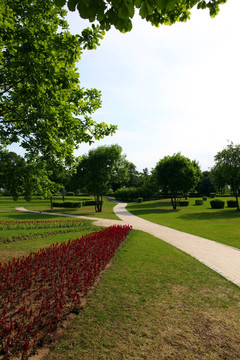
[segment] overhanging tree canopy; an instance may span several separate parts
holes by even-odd
[[[65,20],[66,11],[54,5],[54,0],[24,0],[20,1],[12,0],[2,0],[0,6],[0,96],[0,140],[3,145],[18,142],[32,158],[39,155],[45,158],[72,160],[73,149],[83,142],[91,143],[95,140],[111,134],[116,130],[116,126],[103,123],[98,124],[91,119],[90,115],[101,106],[100,92],[95,89],[84,89],[80,87],[79,76],[75,64],[80,58],[81,53],[84,48],[92,49],[98,45],[102,34],[98,26],[84,30],[81,35],[71,35]]]
[[[211,0],[207,1],[203,0],[113,0],[55,0],[56,4],[59,6],[67,5],[70,11],[74,11],[77,9],[81,18],[90,20],[92,22],[97,21],[103,30],[109,30],[112,25],[122,32],[126,32],[132,29],[132,19],[137,9],[139,9],[140,16],[150,22],[155,26],[162,24],[170,25],[178,21],[185,21],[190,18],[190,11],[195,5],[200,9],[208,8],[212,17],[214,17],[219,11],[219,5],[224,3],[228,0]]]

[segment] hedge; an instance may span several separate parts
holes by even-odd
[[[190,205],[189,204],[189,201],[179,201],[178,205],[181,207],[186,206]]]
[[[217,199],[210,201],[210,202],[212,209],[220,209],[224,208],[225,204],[225,202],[224,201],[219,199]]]
[[[237,201],[235,200],[229,200],[228,199],[227,204],[229,208],[233,208],[237,207]]]
[[[81,202],[53,202],[53,207],[57,207],[72,208],[79,208],[83,206],[83,203]]]

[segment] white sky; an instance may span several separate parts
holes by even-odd
[[[214,165],[214,155],[226,146],[228,140],[239,143],[240,127],[240,55],[239,28],[240,0],[229,0],[221,8],[220,12],[213,20],[209,15],[208,10],[194,10],[191,19],[186,23],[155,28],[141,18],[135,18],[133,29],[130,33],[122,34],[113,28],[108,32],[97,50],[84,52],[79,65],[81,85],[87,88],[94,87],[102,91],[103,107],[93,115],[94,120],[119,125],[116,135],[95,143],[92,147],[117,143],[121,146],[129,161],[133,162],[141,172],[144,167],[153,168],[162,157],[180,152],[185,156],[198,161],[202,170],[206,170]],[[79,32],[85,25],[76,12],[69,14],[70,29],[73,33]],[[80,155],[88,151],[88,145],[82,144],[75,155]]]

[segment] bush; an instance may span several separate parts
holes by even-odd
[[[82,207],[82,202],[53,202],[53,207],[57,207],[72,208],[78,208]]]
[[[225,204],[225,202],[224,201],[219,199],[217,199],[210,201],[210,202],[212,209],[220,209],[224,208]]]
[[[211,193],[208,195],[212,198],[215,198],[216,197],[216,193]]]
[[[186,206],[190,205],[189,204],[189,201],[179,201],[178,205],[181,207]]]
[[[207,197],[205,195],[202,199],[203,201],[207,201]]]
[[[143,201],[143,199],[144,198],[141,197],[137,198],[137,202],[140,203],[144,202]]]
[[[228,200],[227,203],[228,207],[231,208],[236,208],[237,206],[237,201],[235,200]]]
[[[115,198],[121,201],[124,201],[128,202],[133,201],[139,197],[140,196],[139,192],[139,188],[123,188],[116,190],[115,194]]]
[[[195,201],[195,205],[203,205],[203,200],[199,199],[196,199]]]
[[[83,202],[83,206],[95,206],[96,203],[95,200],[86,200]]]
[[[65,196],[75,196],[75,193],[73,192],[67,192],[66,191]]]

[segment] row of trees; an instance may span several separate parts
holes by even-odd
[[[51,197],[54,192],[63,191],[86,192],[95,196],[96,206],[96,211],[102,212],[102,197],[110,192],[121,200],[131,201],[140,196],[146,199],[157,198],[161,196],[170,196],[173,208],[175,210],[181,197],[188,197],[189,191],[208,196],[212,192],[218,191],[223,194],[226,189],[230,189],[232,194],[236,197],[237,207],[239,211],[238,199],[240,188],[240,146],[230,143],[226,148],[216,154],[214,167],[209,171],[202,172],[197,162],[178,153],[171,156],[166,156],[158,162],[149,175],[148,169],[138,172],[135,165],[126,159],[126,155],[122,154],[122,149],[119,145],[103,146],[91,150],[80,158],[75,158],[75,166],[70,167],[63,164],[54,167],[52,163],[31,162],[14,153],[2,148],[0,152],[0,187],[4,189],[16,199],[20,194],[25,196],[25,200],[30,200],[33,194],[37,194],[46,197]]]

